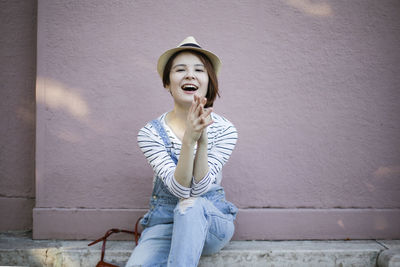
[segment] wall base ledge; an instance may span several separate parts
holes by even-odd
[[[312,240],[355,239],[400,239],[400,209],[308,209],[294,209],[264,208],[262,209],[240,209],[235,222],[236,228],[233,240]],[[147,209],[96,209],[74,208],[33,208],[33,239],[49,239],[90,240],[101,237],[109,228],[116,228],[133,229],[137,219],[145,213]],[[117,237],[121,240],[127,239],[131,237]]]
[[[0,221],[0,232],[24,230],[32,229],[32,210],[35,205],[35,199],[30,197],[0,197],[0,214],[2,215]]]

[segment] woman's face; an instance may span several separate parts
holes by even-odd
[[[206,69],[204,65],[199,58],[195,54],[188,52],[182,52],[176,56],[172,63],[172,67],[170,73],[170,84],[166,88],[170,90],[176,104],[183,105],[189,108],[193,100],[194,95],[201,96],[205,96],[207,92],[209,80],[208,74]]]

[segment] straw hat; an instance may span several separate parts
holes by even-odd
[[[207,50],[201,48],[201,47],[197,42],[193,36],[190,36],[186,38],[175,48],[168,50],[161,55],[158,61],[157,68],[157,70],[162,80],[165,66],[172,55],[179,51],[186,50],[195,50],[200,52],[207,56],[208,58],[211,62],[215,70],[215,71],[217,75],[219,71],[221,66],[221,62],[219,58],[213,53]]]

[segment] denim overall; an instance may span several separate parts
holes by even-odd
[[[233,222],[236,216],[237,208],[231,203],[225,200],[225,194],[223,188],[219,185],[214,185],[211,190],[199,197],[193,198],[192,202],[184,208],[180,207],[180,201],[184,201],[171,194],[160,178],[156,177],[150,202],[150,209],[140,222],[144,229],[138,245],[132,254],[126,266],[197,266],[201,254],[212,254],[218,252],[231,239],[234,229]],[[151,123],[157,130],[165,145],[167,150],[175,164],[177,164],[177,158],[171,149],[172,145],[164,129],[159,120],[153,120]]]

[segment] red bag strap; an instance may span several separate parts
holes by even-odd
[[[140,234],[138,231],[138,226],[139,222],[142,217],[140,217],[136,222],[135,226],[135,230],[133,231],[126,230],[113,228],[108,230],[104,236],[88,244],[88,246],[91,246],[101,241],[103,241],[102,247],[101,260],[102,261],[103,261],[105,253],[106,245],[106,241],[109,236],[114,233],[118,233],[122,232],[124,233],[133,234],[135,238],[135,242],[137,246],[138,245],[138,241],[140,236]]]

